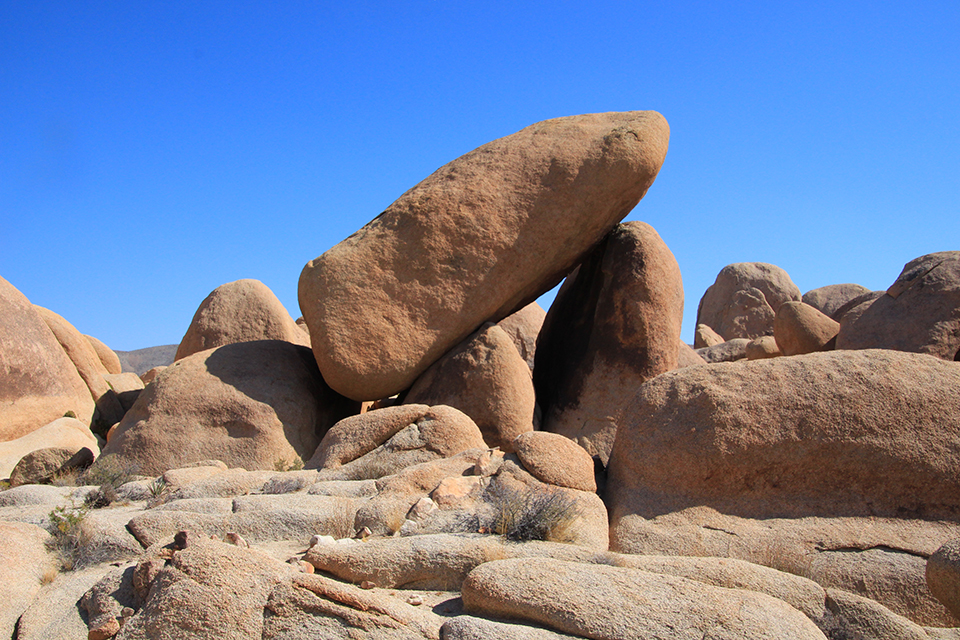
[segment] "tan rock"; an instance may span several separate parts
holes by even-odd
[[[99,432],[100,434],[123,417],[124,412],[119,400],[103,377],[108,373],[99,356],[90,343],[74,326],[61,316],[52,311],[35,305],[35,309],[54,334],[64,350],[74,364],[95,402],[98,414]]]
[[[95,406],[88,389],[54,335],[25,296],[4,279],[0,278],[0,362],[3,372],[0,376],[0,442],[16,440],[72,411],[77,418],[89,425]],[[6,475],[19,458],[16,459],[2,475]]]
[[[783,517],[859,515],[898,516],[907,513],[928,518],[955,518],[960,512],[960,418],[955,409],[960,403],[960,368],[928,356],[881,350],[827,352],[793,357],[681,369],[648,382],[641,389],[630,412],[631,420],[619,432],[608,470],[607,498],[612,508],[612,529],[628,513],[649,517],[705,504],[726,513],[752,517]]]
[[[720,344],[724,342],[724,338],[717,333],[706,324],[697,324],[695,334],[694,348],[698,348],[711,347]]]
[[[387,397],[409,387],[422,372],[486,321],[496,322],[526,305],[560,281],[607,232],[637,204],[654,180],[666,154],[669,130],[663,117],[652,111],[571,116],[537,123],[517,133],[489,143],[444,166],[410,190],[364,228],[305,266],[299,284],[300,306],[312,337],[314,352],[324,377],[333,388],[360,401]]]
[[[763,336],[754,339],[746,345],[745,353],[748,360],[758,360],[777,357],[782,355],[779,347],[774,336]]]
[[[719,273],[715,283],[708,288],[698,306],[697,325],[706,324],[727,341],[736,338],[753,338],[773,334],[774,317],[780,305],[789,300],[799,301],[801,297],[800,291],[783,269],[766,263],[736,263],[724,267]]]
[[[596,492],[593,460],[585,450],[573,441],[561,435],[541,431],[522,434],[514,440],[514,447],[518,458],[528,472],[544,483],[586,491]]]
[[[881,348],[928,354],[944,360],[960,361],[960,315],[956,312],[960,305],[960,251],[948,251],[926,255],[907,263],[898,278],[885,294],[870,302],[866,302],[844,316],[837,342],[837,349]]]
[[[116,353],[100,340],[90,335],[83,335],[97,354],[103,366],[109,374],[119,374],[123,372],[119,358]]]
[[[928,558],[925,568],[925,579],[930,591],[956,618],[960,621],[960,539],[954,539],[945,543],[932,555]]]
[[[519,434],[532,431],[536,399],[530,369],[505,331],[493,324],[485,324],[482,328],[427,369],[415,382],[405,397],[404,402],[431,406],[444,405],[456,408],[471,418],[479,428],[488,447],[499,447],[506,452],[512,450],[512,443]]]
[[[676,368],[683,308],[683,290],[679,267],[673,255],[653,228],[643,222],[628,222],[617,226],[563,285],[549,311],[538,339],[537,360],[534,377],[538,401],[543,411],[542,429],[567,436],[606,465],[623,410],[638,387],[651,378]]]
[[[159,374],[167,368],[165,364],[164,366],[160,366],[154,367],[150,369],[142,375],[140,376],[142,381],[144,385],[148,384],[154,380]]]
[[[48,533],[36,525],[17,522],[0,522],[0,537],[4,541],[0,548],[0,637],[14,637],[17,622],[41,587],[45,576],[55,577],[56,571],[52,558],[47,551],[46,544],[50,537]]]
[[[83,448],[89,448],[95,455],[99,455],[100,451],[96,438],[88,427],[75,418],[60,418],[15,440],[0,443],[0,478],[7,478],[19,461],[30,452],[49,447],[62,447],[71,449],[74,453]]]
[[[504,330],[514,343],[518,351],[532,372],[534,365],[537,338],[547,313],[535,300],[497,323],[500,328]]]
[[[827,603],[830,611],[836,619],[834,627],[834,637],[868,638],[872,640],[928,640],[929,637],[923,628],[907,619],[894,613],[882,605],[873,600],[837,589],[829,589]]]
[[[781,305],[776,314],[774,325],[774,336],[781,353],[789,356],[835,349],[836,337],[841,325],[811,306],[801,302],[790,301]]]
[[[195,353],[228,344],[260,340],[282,340],[303,346],[310,347],[309,337],[305,335],[270,289],[259,280],[245,279],[221,285],[208,295],[200,305],[176,352],[175,360],[179,360]]]
[[[78,470],[90,466],[94,460],[94,454],[90,449],[85,447],[78,450],[72,448],[48,447],[30,452],[21,459],[10,473],[10,486],[14,487],[26,484],[37,484],[49,481],[59,473],[71,469]]]
[[[734,338],[710,347],[705,347],[695,350],[696,354],[706,362],[711,364],[725,362],[737,362],[735,361],[746,359],[746,349],[752,340],[745,338]]]
[[[825,315],[839,322],[839,318],[834,315],[845,305],[859,296],[870,293],[869,289],[857,284],[847,283],[841,284],[829,285],[812,290],[803,294],[801,301],[813,307]]]
[[[140,393],[144,388],[145,384],[137,374],[131,372],[115,374],[109,373],[104,375],[104,379],[116,395],[120,403],[124,413],[130,409],[136,401]]]
[[[599,639],[621,639],[642,637],[685,638],[715,637],[736,639],[787,638],[824,640],[825,636],[807,617],[780,600],[751,591],[713,587],[696,581],[627,568],[566,562],[547,558],[527,558],[492,561],[481,565],[469,574],[461,589],[466,612],[488,617],[515,619],[543,625],[558,631]]]
[[[232,467],[250,469],[272,469],[278,461],[307,458],[313,453],[325,431],[337,421],[358,410],[358,406],[327,388],[305,348],[283,341],[274,340],[230,344],[182,359],[166,370],[142,392],[134,407],[128,412],[104,450],[104,454],[116,454],[125,463],[137,465],[140,474],[154,475],[201,460],[218,459]]]
[[[678,362],[678,368],[704,364],[708,363],[689,345],[681,340],[679,343]]]

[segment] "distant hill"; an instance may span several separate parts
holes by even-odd
[[[166,366],[172,364],[178,347],[176,344],[151,347],[132,351],[115,351],[120,361],[123,372],[133,372],[140,375],[157,366]]]

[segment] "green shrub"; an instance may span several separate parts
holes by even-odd
[[[79,567],[82,547],[85,541],[85,537],[83,524],[90,508],[87,504],[77,506],[72,502],[68,505],[62,505],[54,508],[48,515],[50,523],[49,530],[53,539],[52,544],[53,550],[57,555],[64,570],[71,570]]]
[[[296,471],[302,470],[304,466],[303,460],[298,457],[295,457],[291,460],[280,458],[274,461],[274,470],[279,472]]]

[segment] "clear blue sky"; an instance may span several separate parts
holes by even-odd
[[[33,302],[54,310],[119,351],[179,342],[200,302],[215,286],[244,277],[262,280],[297,317],[296,286],[302,266],[366,223],[434,169],[477,146],[546,118],[591,112],[645,109],[659,110],[671,124],[671,148],[657,182],[629,217],[656,227],[677,258],[686,284],[684,339],[692,341],[697,302],[723,265],[760,260],[784,267],[802,291],[833,283],[856,282],[877,290],[889,287],[906,261],[929,252],[960,249],[960,2],[946,2],[498,2],[64,2],[0,0],[0,273]]]

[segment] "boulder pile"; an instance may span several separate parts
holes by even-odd
[[[680,267],[661,236],[647,223],[621,221],[649,190],[666,156],[669,126],[656,112],[626,112],[549,119],[479,148],[435,171],[362,229],[305,266],[298,282],[302,319],[295,321],[263,283],[244,279],[218,286],[200,305],[169,367],[123,374],[117,353],[0,280],[0,529],[0,640],[220,638],[290,640],[305,638],[555,639],[568,638],[960,640],[960,250],[935,253],[912,260],[885,293],[839,283],[802,294],[783,269],[761,262],[725,266],[699,303],[694,346],[680,341],[683,295]],[[533,301],[563,279],[563,286],[546,312]]]

